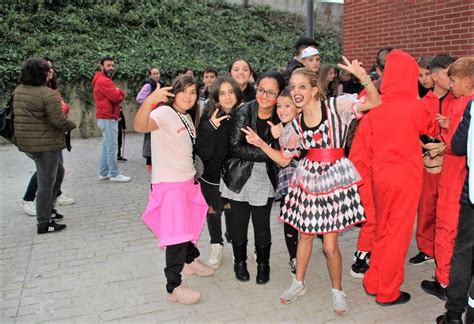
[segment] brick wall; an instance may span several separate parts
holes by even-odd
[[[378,49],[389,46],[407,51],[416,58],[421,55],[431,56],[441,53],[449,53],[455,56],[474,56],[474,0],[344,0],[343,30],[344,48],[344,55],[350,59],[357,58],[364,62],[364,67],[369,68],[375,61],[375,56]]]

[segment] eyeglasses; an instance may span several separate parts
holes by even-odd
[[[262,88],[257,88],[256,93],[259,95],[263,96],[265,94],[270,98],[276,98],[278,94],[278,93],[270,89],[269,90],[265,90]]]

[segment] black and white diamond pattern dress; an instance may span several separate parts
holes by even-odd
[[[285,198],[285,202],[281,210],[280,219],[289,224],[299,231],[306,234],[322,234],[341,231],[346,228],[365,221],[365,214],[358,191],[358,185],[361,181],[361,177],[350,160],[345,157],[329,162],[312,161],[304,156],[300,161],[290,183],[289,191]],[[283,154],[288,157],[297,156],[310,149],[325,149],[344,148],[348,127],[352,119],[360,117],[360,113],[354,108],[357,101],[356,97],[345,95],[336,99],[332,98],[327,102],[322,104],[323,118],[320,124],[313,128],[305,127],[302,113],[290,124],[286,126],[283,134],[280,139]]]

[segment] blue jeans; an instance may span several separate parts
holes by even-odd
[[[61,151],[48,151],[44,152],[39,152],[27,153],[25,154],[35,162],[37,170],[37,181],[38,187],[36,197],[36,206],[37,220],[39,225],[50,222],[51,210],[53,206],[53,197],[57,197],[58,192],[63,180],[64,174],[64,170],[62,160],[60,157]]]
[[[103,140],[101,148],[101,155],[99,165],[99,175],[104,176],[110,175],[112,178],[120,174],[117,163],[118,139],[118,121],[111,119],[97,119],[97,123],[102,133]]]

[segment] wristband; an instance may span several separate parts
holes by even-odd
[[[371,82],[372,81],[368,75],[366,78],[366,82],[361,81],[361,84],[364,86],[362,87],[367,87]]]

